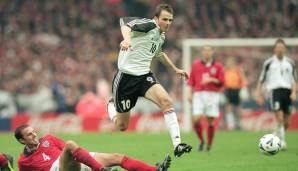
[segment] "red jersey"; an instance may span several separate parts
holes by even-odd
[[[195,60],[193,63],[192,68],[188,82],[188,85],[192,87],[194,87],[194,91],[205,91],[220,92],[222,87],[223,87],[224,81],[224,70],[222,66],[219,62],[213,61],[210,66],[207,66],[206,63],[201,60]],[[203,85],[202,84],[202,80],[206,77],[210,77],[218,79],[220,83],[210,83]]]
[[[55,161],[60,155],[64,147],[64,141],[53,136],[49,135],[40,138],[40,143],[36,150],[34,152],[30,152],[26,146],[24,149],[24,153],[20,155],[18,162],[19,171],[49,171],[52,165]]]

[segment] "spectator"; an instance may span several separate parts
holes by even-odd
[[[0,90],[7,91],[13,96],[18,97],[28,93],[33,94],[37,92],[39,87],[44,81],[49,83],[44,87],[49,88],[57,106],[50,109],[60,112],[74,112],[76,104],[82,95],[89,91],[94,91],[97,80],[102,77],[110,83],[116,70],[115,64],[121,35],[118,28],[119,16],[136,15],[142,17],[153,16],[147,11],[154,11],[153,9],[159,1],[152,1],[148,2],[136,0],[126,1],[121,0],[111,1],[97,1],[93,0],[87,1],[38,1],[33,3],[29,0],[19,1],[15,0],[7,1],[0,1]],[[260,1],[256,0],[246,1],[231,1],[221,0],[213,2],[206,0],[190,0],[186,2],[179,0],[171,0],[168,2],[175,7],[175,23],[167,35],[167,43],[165,49],[171,56],[174,63],[179,66],[181,62],[181,40],[187,38],[208,38],[217,37],[221,38],[240,37],[298,37],[296,24],[298,20],[297,2],[292,0],[274,1]],[[244,69],[247,74],[247,87],[252,89],[255,82],[256,68],[250,66],[261,67],[261,60],[246,60]],[[167,71],[157,66],[158,75],[162,75],[160,81],[170,93],[177,94],[175,78],[170,76]],[[244,49],[243,59],[250,56]],[[17,104],[18,111],[27,109]],[[32,73],[33,79],[27,79],[28,73]],[[141,9],[130,13],[132,9]],[[4,87],[11,87],[7,90]]]
[[[16,106],[13,98],[10,92],[5,91],[1,90],[0,91],[0,118],[9,118],[15,115],[16,113]]]

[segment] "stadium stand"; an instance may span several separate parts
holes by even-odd
[[[117,53],[121,36],[119,29],[119,16],[141,16],[146,17],[153,15],[149,14],[159,1],[145,1],[133,0],[129,1],[119,0],[102,0],[98,1],[90,0],[41,1],[25,0],[1,0],[0,5],[0,99],[14,99],[8,104],[0,104],[0,118],[13,116],[14,112],[5,115],[1,113],[6,106],[11,106],[12,111],[16,110],[20,113],[28,113],[37,114],[45,112],[76,112],[76,105],[84,94],[91,92],[96,93],[96,86],[98,81],[107,81],[110,85],[112,77],[116,70]],[[191,38],[268,37],[297,37],[298,4],[291,0],[260,1],[256,0],[248,1],[244,0],[234,1],[225,1],[191,0],[186,3],[181,0],[168,0],[175,7],[176,15],[175,23],[167,35],[166,50],[176,64],[181,65],[181,40],[185,38]],[[159,81],[169,90],[178,106],[181,99],[181,83],[169,76],[162,65],[156,65],[155,71],[158,75]],[[248,76],[248,86],[253,87],[261,63],[256,63],[248,60],[244,61],[239,60],[240,65],[246,64],[244,69]],[[257,69],[250,66],[257,66]]]

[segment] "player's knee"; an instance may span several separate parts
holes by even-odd
[[[202,115],[196,115],[192,116],[192,121],[195,123],[200,122],[200,121],[202,117]]]
[[[70,140],[68,140],[67,142],[66,140],[65,147],[65,148],[72,151],[73,150],[77,148],[78,146],[74,141]]]
[[[212,124],[214,120],[214,118],[212,117],[208,117],[207,120],[209,124]]]
[[[164,97],[166,98],[162,98],[160,101],[160,104],[162,108],[166,109],[174,107],[173,106],[173,102],[171,98]]]
[[[208,121],[208,125],[210,126],[214,126],[214,122],[212,121]]]
[[[128,127],[127,126],[123,126],[121,127],[120,125],[119,130],[122,131],[126,131]]]
[[[117,126],[120,131],[124,131],[127,130],[128,126],[126,123],[118,123]]]
[[[120,164],[123,159],[124,155],[122,154],[116,153],[112,153],[112,157],[114,165],[115,164]]]
[[[279,115],[276,117],[277,121],[277,122],[282,123],[284,122],[284,120],[283,116]]]

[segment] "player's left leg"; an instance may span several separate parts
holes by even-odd
[[[291,111],[292,102],[290,98],[290,91],[285,91],[282,95],[282,97],[281,106],[280,106],[283,113],[283,120],[282,127],[280,127],[280,136],[282,141],[281,143],[281,147],[284,151],[285,150],[287,149],[286,136],[286,131],[288,127],[288,124],[289,120],[292,110]]]
[[[292,114],[285,114],[284,119],[284,127],[286,131],[288,128],[290,116]]]
[[[60,155],[59,164],[59,170],[64,171],[70,171],[68,170],[75,171],[80,171],[81,167],[81,163],[82,163],[88,166],[92,169],[96,171],[102,171],[104,168],[104,166],[96,161],[89,153],[89,152],[84,149],[80,147],[73,141],[67,141],[63,150]]]
[[[110,117],[111,121],[113,121],[117,129],[121,130],[119,131],[126,131],[129,125],[130,115],[130,111],[121,113],[116,111],[114,99],[110,99],[107,105],[107,109],[109,117]]]
[[[280,145],[282,145],[282,149],[285,150],[287,149],[286,136],[286,131],[288,128],[289,121],[290,117],[290,114],[289,113],[285,113],[284,118],[284,125],[283,123],[284,128],[284,132],[282,134],[284,135],[282,135],[284,139],[283,140],[282,144]]]
[[[192,119],[193,123],[193,127],[195,132],[196,133],[198,138],[199,138],[199,142],[200,142],[198,147],[198,151],[203,151],[204,146],[205,144],[205,142],[203,134],[203,125],[202,127],[201,120],[202,114],[198,115],[193,115]]]
[[[173,145],[174,145],[174,155],[178,157],[185,153],[189,153],[190,152],[192,148],[191,146],[181,142],[180,130],[179,125],[176,114],[174,110],[172,100],[169,96],[169,95],[165,90],[160,84],[154,84],[147,90],[144,96],[146,98],[158,105],[164,114],[164,119],[170,133]]]
[[[241,129],[240,120],[241,120],[240,105],[241,100],[240,97],[240,89],[234,89],[233,92],[233,98],[231,102],[232,102],[232,107],[235,120],[234,119],[235,125],[234,123],[235,127],[236,130],[240,130]]]
[[[212,146],[214,135],[215,134],[214,121],[215,118],[213,117],[208,117],[207,121],[208,120],[207,138],[207,151],[210,151]]]
[[[224,127],[225,128],[228,130],[234,130],[235,126],[235,120],[233,110],[233,104],[229,102],[225,104],[224,120],[223,118],[223,120],[225,124]]]
[[[285,119],[284,116],[285,116],[283,111],[281,110],[277,110],[279,111],[274,112],[276,121],[277,121],[277,125],[275,133],[281,140],[281,147],[282,149],[286,149],[287,148],[286,145],[285,138],[285,134],[284,119]]]
[[[170,166],[171,159],[169,155],[167,155],[163,162],[160,163],[155,166],[150,165],[140,160],[137,160],[131,157],[123,155],[124,154],[112,153],[111,154],[105,153],[96,153],[94,157],[98,162],[103,164],[104,165],[109,167],[114,166],[119,166],[127,170],[137,170],[156,171],[166,171]]]
[[[281,148],[282,150],[286,150],[287,149],[286,136],[286,131],[288,127],[288,124],[290,116],[290,110],[283,110],[282,113],[282,117],[280,116],[277,116],[279,120],[278,125],[277,130],[276,132],[278,136],[281,140]],[[279,114],[280,115],[281,115],[281,113]]]
[[[241,126],[241,108],[240,104],[236,104],[238,105],[234,105],[234,109],[235,119],[236,130],[241,130],[242,129]]]

